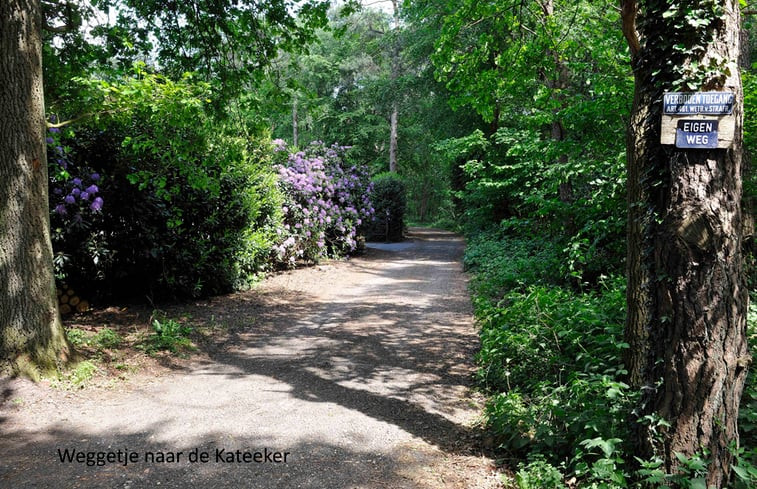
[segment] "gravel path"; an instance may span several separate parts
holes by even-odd
[[[473,425],[481,411],[469,389],[477,340],[460,260],[464,242],[447,232],[415,229],[408,242],[393,246],[371,245],[364,257],[281,274],[270,279],[252,291],[226,296],[189,306],[193,320],[223,325],[226,334],[185,364],[157,376],[142,375],[123,386],[67,392],[21,380],[0,379],[0,488],[137,488],[158,487],[181,488],[498,488],[492,462],[479,452]],[[74,460],[61,462],[65,449]]]

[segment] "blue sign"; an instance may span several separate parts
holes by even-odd
[[[676,137],[675,144],[677,148],[717,148],[718,144],[718,120],[684,120],[677,121]]]
[[[732,92],[670,92],[663,95],[663,113],[666,115],[689,115],[696,114],[719,115],[729,115],[733,113],[734,95]]]

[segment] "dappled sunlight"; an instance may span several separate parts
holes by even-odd
[[[187,450],[196,446],[242,448],[267,446],[292,452],[293,460],[286,468],[244,466],[225,478],[250,477],[259,482],[255,487],[277,487],[319,480],[320,474],[306,477],[297,463],[305,458],[319,461],[318,471],[346,470],[342,483],[328,487],[366,487],[438,487],[437,483],[411,480],[438,459],[434,452],[455,456],[468,456],[477,412],[471,405],[469,389],[477,340],[460,264],[418,260],[400,253],[395,257],[367,257],[279,275],[254,290],[200,302],[180,309],[196,327],[213,326],[219,334],[201,346],[204,355],[163,380],[157,379],[124,392],[105,392],[98,396],[79,395],[65,408],[24,427],[10,424],[21,439],[31,439],[42,433],[47,437],[33,446],[54,466],[54,448],[68,443],[91,450],[125,444],[143,449],[148,446]],[[153,481],[160,473],[173,483],[210,480],[222,467],[208,464],[183,473],[170,465],[151,467]],[[65,477],[81,481],[93,473],[107,481],[116,476],[145,477],[140,470],[109,468],[101,470],[69,466]],[[432,255],[443,251],[428,251],[421,241],[413,253]],[[14,481],[18,469],[1,476]],[[14,456],[33,450],[31,442]],[[306,487],[326,487],[308,482]],[[43,410],[44,403],[30,408]]]

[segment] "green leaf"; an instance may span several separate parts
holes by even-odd
[[[689,486],[687,486],[691,489],[708,489],[706,482],[704,478],[697,478],[689,481]]]
[[[739,478],[745,481],[749,481],[750,477],[749,472],[745,469],[739,466],[732,466],[733,471],[734,471]]]

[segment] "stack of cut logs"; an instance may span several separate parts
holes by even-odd
[[[74,312],[78,312],[82,313],[88,311],[90,306],[88,301],[82,299],[76,295],[75,291],[66,285],[62,285],[57,291],[60,312],[63,316]]]

